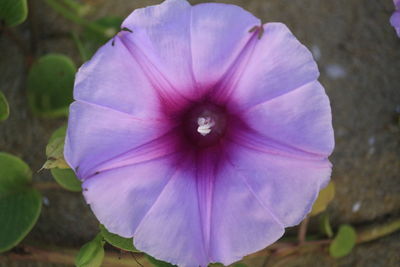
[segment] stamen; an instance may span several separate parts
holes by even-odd
[[[209,117],[199,117],[197,121],[198,125],[197,132],[201,134],[202,136],[206,136],[207,135],[212,131],[212,127],[215,126],[215,123],[213,119]]]

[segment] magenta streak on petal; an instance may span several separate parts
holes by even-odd
[[[243,72],[247,63],[250,59],[257,43],[260,29],[253,31],[248,33],[252,35],[252,36],[248,41],[226,72],[221,78],[219,82],[215,85],[214,89],[215,93],[213,93],[213,98],[218,102],[227,102],[230,96],[234,91],[236,83],[240,80],[241,75]]]
[[[199,208],[200,216],[202,220],[202,227],[205,250],[209,255],[210,246],[211,224],[212,204],[213,200],[214,188],[214,180],[219,167],[220,162],[224,160],[221,151],[214,149],[209,149],[206,151],[201,152],[203,153],[196,157],[196,175],[197,191],[199,202]]]
[[[115,37],[120,39],[122,44],[129,50],[133,57],[142,68],[145,74],[154,88],[160,96],[160,100],[164,105],[176,108],[181,106],[183,102],[187,102],[191,101],[181,94],[179,92],[157,68],[148,58],[143,52],[138,45],[124,37],[128,34],[135,34],[131,33],[122,32]]]
[[[245,130],[237,132],[237,133],[233,139],[230,139],[232,142],[254,150],[274,155],[278,155],[308,161],[318,161],[326,158],[326,155],[307,151],[276,140],[256,132],[252,130]]]
[[[175,149],[179,146],[177,146],[177,142],[176,133],[173,129],[165,134],[155,139],[144,144],[129,150],[114,157],[106,161],[101,163],[96,166],[90,171],[87,179],[94,176],[101,172],[108,171],[117,168],[133,165],[160,158],[181,152]]]
[[[129,116],[133,120],[145,122],[156,122],[159,124],[166,124],[165,120],[157,118],[148,118],[144,119],[139,117],[137,117],[129,113],[115,109],[111,108],[107,106],[92,102],[89,102],[85,100],[84,100],[79,99],[74,101],[77,102],[87,105],[90,105],[96,107],[103,108],[101,109],[108,110],[114,112],[120,113],[126,116]]]
[[[254,191],[247,181],[248,177],[246,177],[238,170],[236,165],[233,162],[230,156],[227,156],[227,162],[236,170],[238,174],[242,179],[248,189],[254,197],[267,212],[267,213],[271,215],[274,220],[283,228],[285,227],[282,223],[272,211],[271,207],[268,207],[265,202],[260,199],[260,198]]]

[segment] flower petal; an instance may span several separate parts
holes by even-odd
[[[400,11],[395,11],[397,12],[394,12],[390,19],[391,26],[392,25],[395,29],[396,31],[398,36],[400,37]],[[400,1],[399,3],[399,9],[400,7]]]
[[[262,202],[249,186],[243,175],[236,170],[233,165],[225,164],[215,179],[213,198],[210,249],[211,258],[213,262],[222,262],[225,266],[239,260],[244,256],[262,249],[271,244],[281,237],[284,232],[284,228],[274,216],[266,205]]]
[[[305,85],[297,89],[266,102],[261,103],[250,108],[243,115],[244,119],[248,125],[262,137],[273,139],[287,146],[296,148],[315,155],[321,158],[325,158],[331,154],[334,146],[334,140],[330,107],[329,100],[322,86],[317,81]]]
[[[319,71],[310,51],[298,41],[284,24],[278,23],[268,23],[264,25],[264,32],[254,49],[247,65],[234,91],[232,96],[237,104],[244,108],[263,102],[291,91],[301,86],[317,79],[319,75]]]
[[[328,184],[331,173],[331,165],[329,161],[325,159],[315,160],[308,160],[288,158],[277,155],[273,155],[234,145],[232,147],[233,151],[231,159],[232,163],[235,167],[236,172],[245,177],[246,181],[265,206],[269,207],[271,211],[285,227],[294,226],[301,222],[310,211],[319,191]]]
[[[74,91],[74,99],[104,106],[142,118],[157,118],[162,116],[159,113],[159,103],[154,90],[143,72],[130,53],[117,37],[114,40],[107,43],[98,50],[91,60],[85,63],[79,70],[76,76]]]
[[[192,73],[190,38],[190,25],[191,7],[189,3],[183,0],[166,0],[162,4],[135,10],[123,23],[122,27],[128,28],[132,33],[125,32],[124,34],[120,34],[120,38],[130,51],[137,61],[145,71],[153,85],[160,91],[167,90],[166,95],[175,90],[184,95],[189,97],[193,94],[195,85]]]
[[[67,161],[70,166],[75,169],[79,178],[83,180],[96,172],[96,166],[134,148],[151,141],[165,134],[167,130],[165,123],[157,121],[138,119],[130,115],[104,107],[78,101],[73,103],[70,108],[69,120],[64,154]]]
[[[194,74],[198,83],[204,87],[212,85],[219,81],[231,66],[249,41],[252,35],[249,31],[255,26],[261,25],[260,20],[252,15],[252,14],[237,6],[215,3],[206,3],[193,6],[192,10],[191,31],[191,40]]]
[[[124,237],[132,237],[137,227],[150,208],[157,199],[159,195],[173,174],[173,157],[169,156],[133,165],[102,172],[86,180],[82,186],[84,195],[87,202],[98,219],[109,231]]]
[[[192,164],[188,164],[177,169],[175,173],[154,204],[142,221],[134,234],[134,244],[136,248],[149,254],[159,259],[184,267],[190,267],[207,266],[209,261],[204,248],[201,220],[199,213],[199,204],[197,196],[197,187],[194,170]]]

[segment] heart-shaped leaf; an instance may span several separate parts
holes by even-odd
[[[31,187],[31,172],[27,164],[20,159],[12,155],[5,153],[0,153],[0,238],[0,252],[6,251],[17,245],[31,230],[38,219],[41,209],[41,194]]]
[[[4,21],[5,25],[10,27],[19,25],[20,24],[26,20],[28,12],[27,4],[27,0],[1,0],[0,3],[0,24]]]
[[[60,185],[64,188],[70,191],[77,192],[83,191],[82,190],[81,185],[82,183],[76,176],[73,170],[71,169],[67,169],[53,168],[50,170],[52,175],[59,185]]]
[[[353,248],[356,243],[357,235],[353,227],[349,225],[341,225],[337,234],[334,239],[330,245],[329,250],[331,256],[335,258],[338,258],[343,257],[349,254]]]
[[[76,68],[71,59],[63,55],[55,54],[50,54],[40,58],[36,63],[34,63],[28,74],[28,96],[29,104],[33,112],[42,116],[50,117],[67,116],[70,103],[73,101],[72,93]]]
[[[93,240],[85,244],[80,250],[75,260],[75,265],[78,267],[100,267],[102,264],[104,257],[105,252],[104,251],[104,243],[103,238],[101,234],[98,234]]]

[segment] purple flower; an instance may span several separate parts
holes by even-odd
[[[391,24],[395,29],[397,33],[397,34],[400,38],[400,0],[393,0],[396,10],[393,14],[390,19]]]
[[[332,152],[334,145],[330,105],[323,88],[317,80],[319,73],[311,54],[292,34],[285,25],[278,23],[261,24],[259,19],[237,6],[211,3],[192,6],[184,0],[168,0],[159,5],[136,10],[122,24],[123,30],[114,39],[103,46],[90,61],[83,65],[77,75],[74,94],[75,102],[71,105],[65,153],[66,159],[82,180],[85,199],[101,223],[110,231],[124,237],[133,237],[136,248],[164,261],[191,267],[206,266],[210,262],[221,262],[227,265],[269,245],[282,236],[285,227],[297,225],[308,213],[320,189],[328,183],[331,172],[331,165],[327,158]]]

